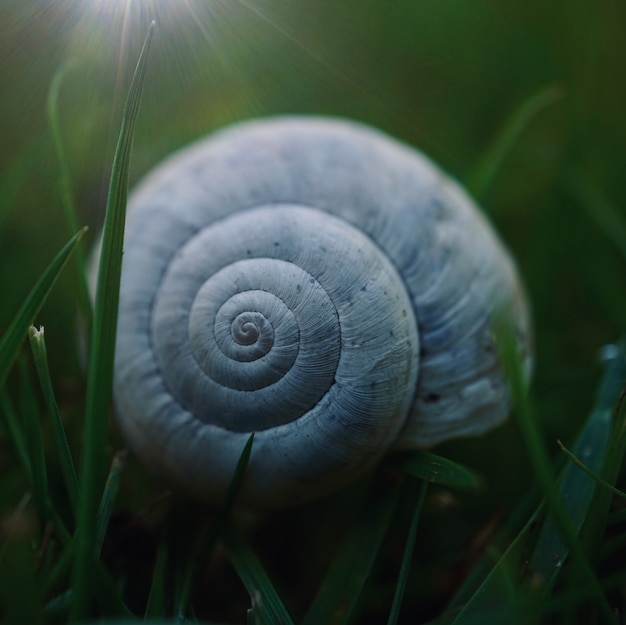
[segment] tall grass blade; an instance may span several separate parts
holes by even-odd
[[[465,181],[465,186],[475,198],[479,199],[483,197],[486,191],[496,175],[507,155],[528,125],[538,113],[561,98],[563,94],[562,88],[557,85],[551,85],[525,99],[513,112],[510,117],[504,124],[492,145],[478,162],[474,170]]]
[[[44,596],[50,597],[55,588],[59,586],[60,580],[67,578],[67,575],[70,570],[71,564],[73,557],[73,551],[75,542],[73,539],[67,546],[56,562],[54,566],[45,580],[44,587]],[[65,592],[62,594],[66,595],[69,593]],[[71,595],[71,591],[69,591],[70,597]],[[49,602],[54,602],[54,599]]]
[[[293,621],[276,591],[267,574],[251,548],[241,533],[235,527],[231,527],[224,533],[225,545],[229,559],[253,601],[256,610],[262,622],[268,625],[293,625]]]
[[[614,619],[597,577],[591,567],[578,536],[580,528],[577,523],[578,519],[573,519],[570,515],[575,510],[569,510],[564,500],[571,492],[556,490],[556,482],[547,452],[536,425],[530,413],[527,401],[518,401],[518,421],[526,443],[537,481],[545,496],[551,520],[562,541],[564,551],[570,554],[581,583],[590,590],[603,621],[609,623]],[[519,359],[513,351],[512,341],[509,342],[508,356],[505,355],[505,362],[513,388],[513,395],[521,399],[523,380]],[[586,480],[588,488],[595,489],[595,483],[579,471],[578,476]],[[561,482],[566,489],[580,488],[580,485],[574,486],[569,482]],[[586,507],[582,501],[581,508]]]
[[[90,601],[90,575],[96,553],[97,519],[99,499],[103,490],[108,451],[107,430],[110,405],[122,255],[124,228],[131,152],[134,126],[138,112],[145,75],[147,58],[154,27],[154,21],[150,26],[141,52],[125,105],[120,133],[112,169],[103,234],[88,372],[84,448],[81,467],[80,486],[82,494],[78,511],[76,558],[74,570],[74,601],[70,616],[72,622],[83,620],[89,613]]]
[[[589,504],[589,486],[593,490],[595,483],[574,465],[567,464],[558,479],[560,499],[569,502],[563,510],[574,536],[565,537],[552,512],[544,521],[529,563],[525,564],[526,557],[525,546],[528,542],[531,529],[536,526],[546,509],[545,503],[538,507],[475,591],[468,596],[465,584],[446,610],[448,614],[458,612],[453,622],[456,625],[484,622],[536,622],[547,607],[547,596],[571,548],[572,542],[579,542],[577,534],[585,517],[595,506]],[[587,459],[590,453],[592,463],[601,462],[606,452],[608,419],[605,411],[614,401],[620,386],[615,384],[616,370],[609,363],[598,392],[598,399],[573,448],[577,454]],[[604,622],[611,622],[612,617],[596,578],[585,561],[577,570],[584,581],[585,593],[577,591],[569,603],[574,607],[583,601],[594,600]],[[515,393],[524,403],[521,376],[517,362],[514,345],[505,339],[504,356],[509,362],[509,371],[513,370]],[[520,574],[526,566],[529,570],[524,582],[520,582]],[[578,553],[578,559],[584,559],[584,554]],[[521,410],[529,410],[522,405]]]
[[[540,599],[533,594],[522,594],[518,585],[519,576],[524,562],[524,547],[530,532],[544,508],[540,506],[529,518],[526,523],[511,542],[473,594],[467,599],[456,596],[446,610],[447,614],[457,614],[452,621],[445,618],[445,622],[451,622],[455,625],[468,625],[476,623],[519,623],[524,622],[530,624],[534,622],[534,615],[539,611]],[[462,588],[459,594],[465,595],[465,588]]]
[[[121,589],[117,580],[114,580],[104,566],[101,561],[95,559],[93,571],[90,576],[90,582],[93,594],[101,614],[110,617],[131,617],[133,616],[129,608],[125,604],[121,595]],[[72,601],[72,609],[76,603]],[[70,610],[70,619],[72,613]]]
[[[115,500],[118,494],[122,475],[126,466],[127,458],[127,451],[122,451],[115,454],[112,461],[111,466],[102,497],[99,508],[97,520],[96,547],[96,554],[100,554],[112,512]]]
[[[388,621],[388,625],[395,625],[397,624],[409,574],[411,564],[413,557],[418,527],[428,486],[428,482],[424,481],[421,486],[412,519],[410,525],[395,592]]]
[[[253,597],[252,603],[253,603],[252,607],[247,610],[247,614],[246,625],[266,625],[262,615],[259,611]]]
[[[35,398],[35,393],[30,380],[30,374],[25,362],[22,358],[19,362],[20,378],[20,411],[22,418],[22,424],[26,452],[28,457],[29,477],[32,488],[34,501],[40,524],[40,538],[43,538],[47,522],[51,521],[62,543],[68,546],[71,537],[62,519],[56,511],[52,503],[48,487],[47,471],[43,440],[41,431],[39,410]]]
[[[185,615],[189,606],[193,580],[199,564],[207,561],[211,554],[230,517],[235,500],[243,482],[248,466],[254,440],[254,431],[249,437],[242,451],[222,505],[216,515],[202,548],[196,551],[190,559],[183,578],[176,614]]]
[[[521,567],[522,549],[530,530],[544,508],[538,505],[539,497],[535,492],[529,492],[526,496],[522,497],[510,516],[505,520],[480,561],[474,565],[470,573],[448,604],[443,613],[445,623],[451,620],[450,616],[458,613],[465,608],[472,609],[471,603],[479,606],[482,597],[486,597],[489,605],[496,604],[500,599],[497,588],[512,588],[512,582],[501,583],[500,578],[513,581]]]
[[[571,451],[559,440],[557,440],[558,446],[565,455],[575,466],[586,474],[600,486],[610,491],[615,495],[626,500],[626,492],[623,491],[610,484],[591,469],[578,457]],[[608,521],[611,522],[613,518],[609,518]]]
[[[563,500],[563,495],[557,488],[557,481],[554,475],[547,451],[531,412],[526,396],[526,386],[514,337],[514,331],[501,324],[497,332],[499,341],[501,359],[511,387],[521,432],[526,444],[537,482],[546,500],[547,510],[563,542],[564,548],[571,556],[581,581],[592,591],[601,616],[608,623],[613,618],[597,578],[578,539],[578,530]]]
[[[68,63],[55,73],[49,90],[47,101],[47,112],[59,169],[59,188],[61,201],[66,222],[70,232],[75,232],[78,228],[78,219],[72,192],[71,179],[60,128],[58,106],[58,102],[62,84],[64,78],[74,64]],[[83,246],[78,246],[75,255],[75,265],[78,290],[78,299],[79,307],[86,325],[87,330],[90,331],[91,325],[92,312],[86,273],[86,260]]]
[[[56,446],[70,504],[75,518],[79,493],[78,481],[70,448],[67,440],[55,397],[49,370],[43,325],[38,331],[34,326],[30,326],[28,334],[35,364],[46,406],[51,418]]]
[[[618,360],[608,361],[598,392],[594,408],[579,435],[572,449],[574,455],[583,462],[592,471],[597,471],[603,466],[608,448],[612,426],[611,407],[616,400],[624,380],[619,376],[620,368],[624,374],[623,363]],[[534,584],[541,582],[546,592],[552,587],[569,553],[567,546],[553,517],[549,516],[544,523],[529,564],[529,573],[534,576]],[[574,530],[578,533],[587,517],[598,483],[573,463],[568,463],[563,470],[559,482],[559,487],[567,513]]]
[[[48,504],[47,473],[45,456],[39,421],[39,413],[25,360],[20,357],[19,364],[21,386],[20,391],[20,410],[24,426],[24,431],[31,472],[31,481],[33,492],[33,497],[41,526],[41,537],[43,533],[46,522],[52,518]]]
[[[626,448],[626,403],[623,398],[626,390],[626,339],[622,339],[620,344],[608,347],[605,351],[605,372],[603,380],[597,394],[595,410],[598,414],[598,419],[603,418],[610,421],[612,425],[607,452],[599,476],[610,485],[615,485],[619,476]],[[605,531],[613,494],[610,490],[603,488],[597,488],[590,508],[590,512],[586,527],[586,540],[588,552],[594,554],[600,554],[600,544]],[[614,407],[617,403],[618,410],[617,415],[612,419]]]
[[[121,590],[117,582],[113,580],[100,561],[94,560],[94,567],[91,577],[94,599],[98,606],[101,617],[96,620],[90,622],[94,623],[113,622],[118,623],[119,617],[132,618],[134,623],[138,622],[125,604],[121,596]],[[73,603],[74,591],[70,589],[51,599],[46,605],[43,612],[46,618],[45,623],[67,623]],[[101,616],[112,617],[113,621],[107,621]]]
[[[144,620],[159,617],[164,617],[166,613],[166,596],[165,589],[167,573],[167,550],[165,541],[163,539],[158,545],[151,585],[144,616]]]
[[[303,621],[303,625],[315,625],[320,622],[329,625],[336,625],[349,622],[355,610],[366,582],[370,574],[386,533],[397,509],[402,488],[398,487],[389,490],[382,500],[372,495],[366,499],[363,513],[334,558],[314,600]]]
[[[21,344],[25,338],[29,327],[33,322],[34,318],[46,299],[73,251],[87,229],[83,228],[73,236],[70,240],[61,250],[46,269],[28,295],[0,341],[0,389],[3,385],[10,369],[18,353]]]

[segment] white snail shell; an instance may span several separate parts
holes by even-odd
[[[249,433],[257,432],[240,502],[254,507],[277,507],[308,500],[343,486],[375,464],[391,447],[425,447],[456,436],[482,433],[504,420],[510,410],[509,391],[494,348],[491,324],[494,311],[506,310],[517,327],[521,350],[528,357],[528,315],[513,263],[466,194],[421,154],[372,129],[347,121],[295,117],[245,123],[221,132],[174,155],[147,177],[129,201],[120,303],[114,392],[119,425],[130,446],[151,469],[197,498],[216,503],[222,500]]]

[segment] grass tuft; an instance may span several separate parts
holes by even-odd
[[[85,444],[81,465],[80,487],[82,495],[78,510],[74,572],[74,591],[71,622],[83,620],[89,613],[93,588],[96,582],[91,575],[96,557],[98,500],[104,486],[104,470],[108,448],[108,419],[110,407],[115,339],[116,332],[125,216],[133,132],[138,112],[145,75],[148,53],[154,30],[154,21],[149,27],[126,102],[111,176],[102,241],[88,372],[85,426]]]

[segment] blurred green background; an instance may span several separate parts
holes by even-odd
[[[99,229],[123,101],[147,26],[153,17],[157,22],[135,142],[132,175],[134,181],[169,152],[225,124],[255,116],[294,113],[337,115],[365,121],[423,150],[461,182],[467,182],[518,260],[533,307],[536,353],[532,400],[552,451],[556,452],[555,437],[570,441],[592,404],[601,346],[618,339],[626,329],[626,115],[626,4],[621,0],[227,0],[1,0],[0,15],[0,331],[4,329],[37,276],[70,235],[61,208],[58,167],[46,113],[46,100],[55,72],[70,63],[59,98],[60,120],[80,223],[90,225],[90,241]],[[490,511],[518,497],[514,487],[530,479],[514,423],[481,440],[449,444],[444,451],[480,469],[490,480]],[[72,348],[76,334],[76,288],[69,270],[36,320],[45,325],[48,348],[61,401],[77,389],[81,370]],[[517,122],[519,130],[492,178],[480,185],[484,162]]]
[[[626,326],[625,186],[623,181],[626,158],[626,5],[618,1],[596,1],[394,0],[239,1],[233,0],[29,0],[4,0],[0,5],[0,253],[0,329],[4,326],[46,262],[69,236],[61,212],[57,165],[45,110],[47,94],[56,71],[70,62],[59,99],[60,119],[80,222],[90,225],[92,237],[100,224],[121,107],[147,24],[154,16],[158,23],[137,131],[132,174],[135,179],[172,150],[222,125],[254,116],[293,113],[340,115],[368,122],[424,150],[460,181],[472,180],[477,168],[512,116],[536,94],[553,88],[555,97],[529,119],[479,200],[518,259],[533,303],[537,352],[535,396],[551,408],[545,412],[549,427],[563,419],[569,423],[590,403],[600,345],[616,339]],[[65,344],[74,331],[72,288],[69,272],[38,321],[45,324],[57,375],[74,375]]]

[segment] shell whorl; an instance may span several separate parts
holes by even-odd
[[[115,386],[118,421],[131,446],[153,469],[195,496],[212,501],[222,498],[249,432],[257,432],[242,498],[246,504],[263,507],[286,505],[334,490],[374,464],[390,446],[427,446],[456,435],[483,431],[503,420],[508,412],[508,391],[493,350],[490,316],[501,307],[511,311],[522,334],[528,331],[525,309],[512,262],[465,194],[424,157],[377,132],[350,122],[318,119],[290,118],[239,125],[180,152],[149,176],[130,199],[120,300]]]

